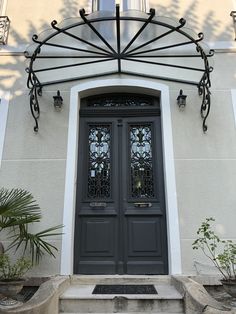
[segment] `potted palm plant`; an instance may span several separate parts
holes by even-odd
[[[1,305],[15,304],[14,298],[9,301],[8,297],[13,297],[22,289],[23,285],[22,277],[34,264],[38,264],[41,257],[45,254],[55,257],[55,252],[58,249],[44,238],[61,234],[62,233],[57,231],[63,227],[61,225],[55,226],[41,231],[37,233],[30,232],[28,227],[33,223],[41,222],[40,221],[42,217],[39,206],[34,199],[31,193],[22,189],[13,189],[9,190],[1,187],[0,192],[0,236],[2,236],[4,230],[8,229],[8,239],[10,239],[10,245],[5,249],[2,242],[0,240],[0,293],[1,293],[8,298],[2,299]],[[8,253],[6,252],[13,249],[17,250],[21,248],[22,255],[15,263],[11,263]],[[30,259],[25,256],[29,255]]]
[[[222,279],[221,282],[226,292],[230,294],[231,296],[236,297],[236,244],[230,240],[221,240],[218,236],[213,229],[212,224],[216,219],[210,218],[206,218],[202,223],[197,232],[198,238],[193,242],[192,247],[196,250],[200,249],[207,258],[209,259],[222,275]]]

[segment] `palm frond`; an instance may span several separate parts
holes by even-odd
[[[31,255],[32,263],[38,263],[40,259],[45,253],[55,257],[54,252],[58,249],[44,238],[46,238],[63,234],[60,232],[54,232],[64,227],[61,225],[55,226],[44,230],[34,234],[28,231],[28,225],[34,222],[39,222],[41,219],[40,207],[36,203],[31,193],[22,189],[15,189],[9,190],[2,188],[0,190],[0,230],[10,227],[11,235],[9,238],[13,240],[7,250],[13,248],[17,250],[22,247],[24,254],[28,251]]]
[[[4,229],[9,227],[36,222],[40,221],[41,217],[40,209],[38,205],[33,198],[33,196],[27,191],[20,189],[14,189],[10,190],[2,188],[0,190],[0,228]]]
[[[26,230],[25,226],[20,226],[22,227],[18,230],[21,231],[16,235],[8,248],[9,249],[14,248],[17,250],[19,247],[24,245],[24,250],[23,248],[24,254],[28,249],[31,255],[32,263],[33,265],[34,261],[37,265],[38,264],[40,259],[45,253],[50,255],[51,256],[55,257],[54,252],[54,251],[58,251],[58,250],[53,244],[49,243],[45,240],[42,238],[60,235],[63,233],[59,232],[55,232],[57,233],[53,232],[60,229],[64,226],[60,225],[59,225],[52,227],[39,232],[35,234],[31,233]]]

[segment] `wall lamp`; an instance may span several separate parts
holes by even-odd
[[[183,110],[184,109],[186,105],[186,101],[187,95],[185,95],[184,96],[183,91],[182,88],[179,92],[179,94],[177,98],[177,103],[179,107],[179,108]]]
[[[58,89],[57,94],[56,96],[53,96],[54,102],[54,108],[58,111],[60,111],[62,107],[63,103],[63,99],[61,95],[60,96],[60,92]]]

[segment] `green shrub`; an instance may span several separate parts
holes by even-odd
[[[18,280],[22,278],[25,274],[32,266],[31,260],[27,259],[23,257],[19,258],[15,263],[11,263],[10,260],[9,255],[5,254],[0,254],[0,280],[3,281],[7,281]]]
[[[225,280],[229,281],[236,280],[236,244],[229,240],[222,240],[218,237],[213,229],[212,224],[216,219],[210,218],[206,218],[197,231],[198,238],[191,244],[194,250],[200,249],[207,258],[210,259],[213,264],[219,271],[222,275]]]

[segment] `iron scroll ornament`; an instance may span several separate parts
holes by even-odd
[[[143,13],[139,16],[125,12],[121,16],[118,4],[115,15],[111,12],[102,13],[103,11],[87,15],[84,9],[80,10],[80,19],[67,25],[61,26],[54,20],[51,24],[50,34],[44,37],[33,35],[34,46],[32,51],[30,46],[25,52],[25,56],[29,61],[27,86],[30,90],[30,106],[32,115],[35,121],[34,131],[38,132],[38,121],[40,114],[39,98],[42,94],[42,87],[51,85],[116,74],[126,74],[144,78],[150,78],[187,84],[196,86],[202,99],[200,111],[203,120],[202,124],[203,132],[207,131],[206,121],[210,111],[211,101],[211,94],[210,90],[211,84],[210,77],[213,67],[209,65],[209,57],[214,56],[214,50],[209,50],[207,54],[200,44],[204,37],[203,33],[199,33],[196,38],[185,29],[186,20],[181,18],[178,23],[168,23],[159,17],[155,17],[155,10],[151,8],[149,14]],[[139,26],[133,35],[126,43],[122,34],[122,23],[130,23],[132,29],[132,22]],[[129,70],[127,66],[134,63],[153,68],[145,73],[136,71],[137,66]],[[143,39],[146,34],[150,35],[150,27],[154,28],[163,29],[163,32],[147,40]],[[109,28],[114,22],[114,40],[109,41],[103,31]],[[178,76],[181,71],[193,75],[197,74],[199,78],[190,81]],[[167,39],[174,34],[183,39],[174,43],[162,44],[163,39]],[[187,51],[175,53],[172,50],[190,46],[194,48],[191,52]],[[201,60],[201,64],[197,67],[186,64],[186,60],[194,60]],[[94,64],[98,64],[98,72],[86,74],[88,68]],[[67,69],[76,69],[76,75],[72,75]],[[172,70],[176,71],[176,75],[164,75]],[[109,70],[110,63],[116,63],[114,69]],[[105,71],[99,69],[99,64],[104,64]],[[48,59],[51,64],[55,61],[56,65],[48,67]],[[64,40],[57,40],[56,36],[63,36]],[[52,79],[44,79],[43,73],[47,77],[52,75]],[[184,60],[180,63],[172,60]],[[59,73],[63,73],[60,79],[54,79],[60,77]],[[73,44],[67,44],[68,41],[73,41]],[[159,71],[164,68],[168,71]],[[50,54],[50,49],[55,52]],[[89,33],[91,38],[85,35]]]

